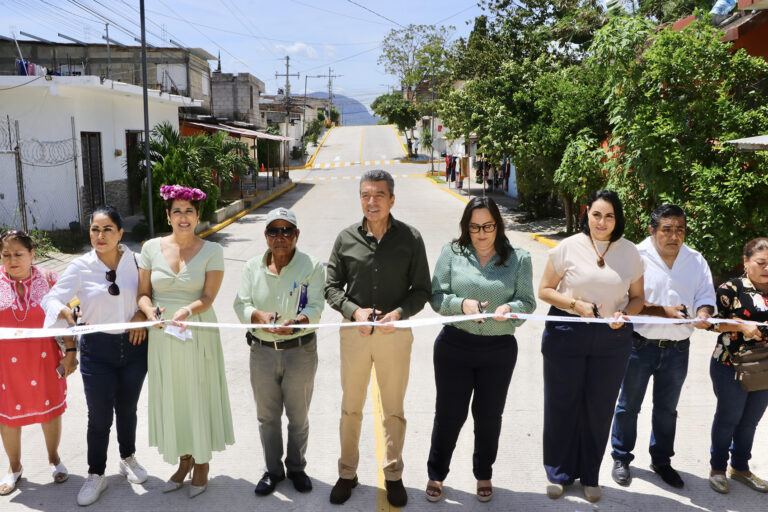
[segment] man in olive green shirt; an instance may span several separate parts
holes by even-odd
[[[294,212],[283,207],[268,212],[265,234],[268,249],[263,256],[250,259],[243,269],[240,288],[234,302],[234,309],[242,323],[273,324],[271,328],[251,329],[247,337],[250,348],[250,373],[266,467],[265,472],[256,486],[255,493],[262,496],[272,493],[276,485],[286,477],[282,459],[283,449],[281,418],[284,407],[289,424],[285,469],[296,490],[306,493],[312,489],[312,482],[305,472],[309,428],[308,415],[318,361],[315,329],[302,329],[291,326],[318,323],[324,306],[323,294],[324,276],[323,265],[314,258],[295,249],[300,234]]]
[[[331,307],[342,313],[345,319],[352,321],[374,320],[383,324],[407,318],[419,312],[431,295],[431,282],[424,244],[420,234],[416,229],[393,218],[389,212],[394,204],[394,179],[383,169],[365,172],[360,181],[360,195],[364,219],[343,230],[336,239],[328,264],[325,297]],[[403,403],[409,376],[410,356],[413,337],[410,329],[397,329],[390,325],[375,326],[341,327],[340,335],[341,381],[343,393],[340,427],[341,453],[339,460],[339,478],[331,492],[330,501],[336,504],[345,503],[357,483],[358,447],[364,405],[372,368],[376,370],[376,382],[380,390],[386,451],[384,465],[388,501],[394,506],[401,507],[407,503],[407,495],[401,477],[403,468],[402,453],[406,425]]]

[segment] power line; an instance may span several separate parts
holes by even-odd
[[[20,87],[22,87],[42,78],[44,77],[42,76],[37,76],[37,77],[30,80],[24,83],[9,87],[5,88],[0,88],[0,91],[5,91],[13,89]]]
[[[241,36],[275,42],[284,43],[294,43],[297,41],[293,39],[290,40],[257,35],[250,33],[236,31],[226,28],[206,24],[197,22],[187,21],[187,23],[203,28],[214,30],[222,33]],[[354,42],[341,42],[319,41],[308,41],[304,40],[303,42],[307,44],[318,45],[326,44],[336,46],[357,46],[373,44],[376,41]],[[149,12],[160,15],[168,19],[180,21],[185,21],[180,18],[168,15],[158,11],[149,10]],[[300,2],[296,2],[302,5],[307,5]],[[378,22],[372,22],[378,24]]]
[[[329,65],[348,60],[363,54],[379,49],[382,45],[377,45],[377,46],[360,52],[343,58],[332,61],[327,63],[303,70],[300,72],[305,73],[312,70],[323,67],[323,68]]]
[[[253,71],[258,74],[251,66],[242,60],[237,57],[226,49],[217,43],[206,34],[193,25],[189,21],[182,17],[162,0],[158,1],[163,5],[170,11],[181,18],[182,20],[193,28],[207,39],[215,46],[229,55],[234,59]]]
[[[295,3],[303,6],[309,8],[319,11],[324,12],[338,16],[379,25],[386,25],[383,23],[379,22],[368,19],[356,17],[351,15],[340,12],[322,8],[314,5],[310,4],[297,0],[290,0]]]
[[[399,23],[383,15],[378,13],[367,7],[352,0],[347,0],[347,2],[351,3],[375,15],[376,16],[386,20],[402,28],[407,28]]]
[[[441,23],[472,9],[476,8],[478,4],[474,4],[453,14],[436,22],[435,21],[435,25],[439,25]]]
[[[235,15],[225,2],[225,0],[220,1],[239,22],[242,26],[254,36],[261,46],[267,50],[273,57],[277,57],[277,54],[256,35],[245,22],[244,18],[248,18],[246,16],[238,7],[234,2],[231,2],[231,5],[240,12],[242,16]]]

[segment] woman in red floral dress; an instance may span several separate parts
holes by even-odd
[[[66,377],[74,371],[77,365],[75,343],[72,337],[66,340],[67,348],[65,356],[54,338],[37,338],[33,339],[0,339],[0,435],[11,466],[0,483],[0,495],[10,494],[15,488],[22,472],[21,457],[21,427],[38,423],[42,426],[53,479],[58,483],[66,481],[68,474],[58,455],[58,447],[61,436],[61,417],[66,407]],[[0,268],[0,327],[39,328],[43,326],[45,314],[39,303],[57,279],[55,273],[33,266],[34,252],[31,238],[23,231],[8,231],[0,237],[0,254],[2,261]]]

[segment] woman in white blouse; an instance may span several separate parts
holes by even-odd
[[[552,499],[562,496],[565,487],[579,478],[586,500],[596,503],[601,497],[598,479],[600,465],[605,451],[615,404],[632,346],[632,326],[620,320],[622,315],[635,315],[642,309],[644,300],[643,275],[644,265],[634,244],[622,238],[625,223],[621,202],[616,193],[608,190],[599,190],[589,201],[581,223],[582,232],[566,239],[549,252],[549,256],[539,288],[539,298],[552,305],[549,315],[614,318],[610,324],[547,321],[542,339],[542,353],[544,357],[544,464],[548,479],[547,494]]]
[[[143,483],[147,478],[146,470],[135,460],[136,408],[147,370],[146,328],[84,334],[80,343],[81,372],[88,409],[88,421],[87,434],[89,474],[78,495],[78,505],[89,505],[97,501],[107,484],[104,476],[113,413],[116,418],[117,436],[121,458],[118,470],[132,483]],[[80,302],[82,320],[90,324],[140,322],[146,319],[137,307],[138,269],[135,254],[120,242],[124,232],[120,215],[114,207],[102,206],[92,213],[90,225],[90,239],[93,250],[71,262],[59,280],[43,301],[46,317],[46,326],[74,325],[76,320],[73,311],[65,305],[77,296]]]

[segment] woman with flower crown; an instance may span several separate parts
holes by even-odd
[[[172,230],[170,235],[149,240],[143,247],[139,264],[138,305],[149,321],[169,320],[150,330],[148,353],[149,408],[149,441],[152,446],[157,446],[165,461],[171,464],[179,463],[178,468],[165,485],[164,493],[181,489],[187,474],[192,474],[189,498],[195,497],[207,489],[209,463],[213,451],[221,451],[234,442],[234,437],[220,335],[217,328],[184,327],[181,322],[217,322],[212,305],[222,283],[224,271],[223,250],[219,244],[202,240],[195,235],[195,228],[199,222],[199,204],[207,196],[201,190],[177,185],[162,185],[160,194],[165,201],[167,218]]]

